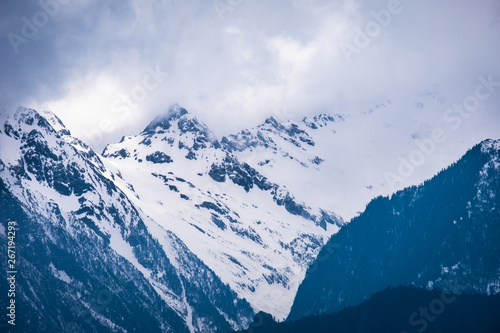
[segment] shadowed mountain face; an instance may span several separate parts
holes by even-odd
[[[17,283],[16,297],[18,313],[17,326],[26,332],[117,332],[136,331],[159,332],[225,332],[229,329],[239,327],[248,321],[253,312],[248,303],[237,296],[218,276],[190,251],[176,235],[167,230],[157,229],[114,183],[118,176],[105,167],[98,155],[69,133],[55,116],[47,113],[43,115],[33,110],[21,108],[17,113],[3,123],[0,134],[0,201],[0,245],[7,249],[7,221],[16,221]],[[2,270],[7,271],[7,260],[1,260]],[[6,279],[2,279],[0,286],[7,290]],[[2,304],[6,304],[6,294],[2,294]]]
[[[299,288],[288,319],[293,320],[311,314],[337,311],[345,307],[359,304],[376,292],[389,286],[406,285],[421,285],[431,288],[444,289],[451,281],[467,287],[466,291],[484,294],[497,294],[500,290],[500,192],[500,141],[487,140],[474,147],[457,162],[420,186],[409,187],[389,197],[379,197],[370,202],[363,214],[353,220],[332,237],[320,253],[316,261],[309,269],[305,279]]]

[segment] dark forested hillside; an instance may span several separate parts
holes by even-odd
[[[356,218],[334,235],[320,253],[316,262],[310,267],[305,279],[299,289],[288,319],[294,320],[310,314],[338,311],[346,306],[358,305],[375,293],[389,286],[413,285],[444,289],[453,281],[465,286],[467,291],[485,294],[492,294],[500,292],[500,219],[499,206],[500,172],[499,141],[488,140],[471,149],[463,158],[422,185],[403,189],[390,197],[378,197],[368,204],[365,212]]]
[[[367,301],[355,307],[349,307],[332,314],[310,315],[295,321],[276,323],[269,314],[258,313],[253,322],[248,329],[238,333],[302,333],[306,332],[317,333],[366,333],[370,332],[405,333],[433,333],[452,332],[456,333],[467,332],[496,333],[500,332],[500,318],[497,313],[500,308],[500,295],[491,296],[460,294],[446,294],[437,290],[429,291],[421,288],[409,287],[398,287],[387,289],[374,295]]]

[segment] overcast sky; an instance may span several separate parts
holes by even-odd
[[[450,103],[473,92],[481,75],[500,82],[500,0],[462,0],[377,0],[299,0],[287,1],[242,0],[88,1],[48,0],[32,1],[2,0],[0,4],[0,56],[0,103],[9,110],[19,105],[53,110],[74,133],[100,150],[105,142],[117,140],[121,135],[137,133],[155,116],[176,102],[200,118],[220,136],[259,123],[270,115],[283,119],[299,119],[305,115],[323,112],[355,113],[364,111],[379,102],[387,100],[412,100],[425,90],[435,87],[446,90]],[[500,87],[497,94],[489,100],[482,121],[486,124],[499,123]]]

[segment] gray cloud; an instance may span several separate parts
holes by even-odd
[[[44,11],[41,4],[53,3],[57,0],[23,2],[8,0],[1,3],[1,31],[0,102],[8,108],[19,104],[52,108],[77,135],[92,138],[90,134],[108,121],[113,124],[113,131],[101,131],[103,138],[91,143],[98,148],[122,135],[137,132],[152,118],[174,102],[179,103],[204,120],[219,135],[258,123],[270,115],[292,119],[323,111],[360,112],[385,99],[412,100],[421,92],[436,84],[448,91],[450,101],[466,96],[476,84],[477,76],[491,74],[500,80],[500,11],[499,2],[494,0],[464,1],[400,0],[401,11],[364,47],[347,62],[340,48],[342,44],[353,44],[357,27],[363,31],[366,24],[374,19],[372,13],[387,9],[390,1],[347,0],[343,1],[309,0],[282,1],[234,0],[153,1],[146,3],[133,0],[121,1],[61,1],[56,13],[23,43],[19,44],[17,54],[8,38],[10,32],[22,37],[25,19],[34,24],[34,15]],[[138,92],[150,70],[157,68],[165,75],[158,87],[146,90],[146,95],[118,110],[117,101]],[[484,114],[484,123],[498,122],[497,111],[499,97],[489,100],[490,110]]]

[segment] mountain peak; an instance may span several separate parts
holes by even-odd
[[[154,132],[157,127],[160,127],[164,129],[169,129],[171,125],[171,121],[180,119],[183,116],[188,114],[187,110],[181,107],[176,103],[169,108],[167,112],[154,118],[144,130],[143,133]]]
[[[268,118],[267,118],[264,123],[265,124],[271,125],[273,127],[278,130],[280,130],[284,129],[284,126],[277,120],[272,116]]]
[[[217,149],[221,148],[220,144],[216,136],[205,124],[201,122],[192,114],[177,104],[173,104],[165,113],[154,118],[146,128],[136,137],[138,141],[128,143],[127,140],[135,140],[133,136],[125,137],[117,144],[107,145],[103,152],[103,157],[126,158],[131,156],[130,149],[132,145],[136,144],[151,147],[156,141],[161,146],[163,141],[173,149],[174,145],[180,150],[187,151],[186,158],[192,160],[198,158],[202,152],[197,153],[197,151],[207,148],[212,148]],[[160,155],[164,153],[158,150],[145,157],[148,162],[153,159],[157,160],[155,156],[162,156],[158,161],[170,161],[170,156],[166,156]],[[138,157],[139,153],[135,153],[133,157],[141,163],[142,158]]]
[[[49,131],[53,131],[65,135],[71,135],[70,131],[69,131],[58,117],[52,112],[47,110],[43,111],[38,111],[34,109],[21,106],[19,106],[14,114],[14,120],[16,120],[19,125],[26,124],[30,126],[35,125]]]
[[[490,139],[486,139],[480,143],[481,147],[481,150],[484,152],[495,151],[499,151],[500,149],[500,139],[496,140]]]

